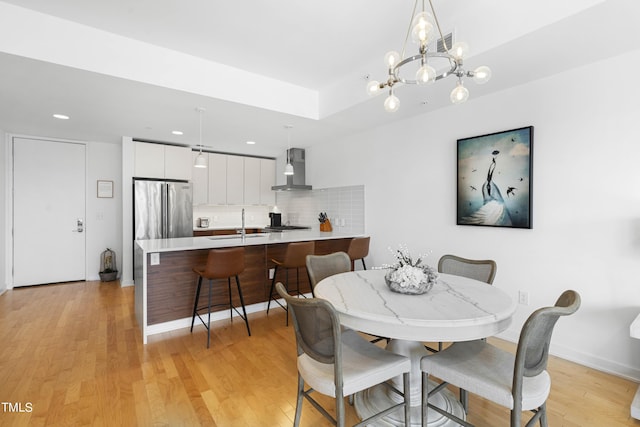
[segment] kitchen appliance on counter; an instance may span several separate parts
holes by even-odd
[[[208,228],[209,226],[209,218],[205,217],[201,217],[197,219],[197,227],[202,228]]]
[[[281,218],[282,213],[271,212],[269,213],[270,223],[270,227],[277,227],[282,225]]]
[[[134,240],[140,240],[185,237],[193,237],[192,190],[192,184],[187,181],[163,181],[134,178],[133,184],[134,188]]]

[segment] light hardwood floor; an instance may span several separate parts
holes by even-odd
[[[205,329],[199,325],[191,335],[187,329],[151,337],[149,344],[142,345],[133,310],[133,287],[121,288],[117,283],[83,282],[16,289],[0,296],[0,403],[0,426],[291,426],[294,412],[296,383],[295,344],[292,327],[284,327],[284,310],[250,315],[252,336],[248,337],[242,320],[220,320],[212,326],[212,346],[207,351]],[[640,422],[629,418],[629,406],[637,387],[635,383],[553,357],[549,366],[553,383],[548,408],[550,426],[640,426]],[[508,426],[508,411],[471,395],[469,420],[479,427]],[[302,414],[302,426],[321,426],[330,425],[306,402]],[[352,424],[357,421],[354,409],[348,406],[348,422]],[[513,344],[491,340],[512,349]],[[332,408],[331,399],[322,398],[324,403]]]

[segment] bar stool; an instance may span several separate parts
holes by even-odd
[[[275,263],[275,267],[269,295],[269,300],[267,308],[267,315],[269,312],[271,300],[272,300],[282,307],[286,312],[286,324],[288,327],[288,305],[282,303],[277,299],[278,295],[274,293],[278,267],[285,269],[285,287],[289,293],[289,269],[296,268],[296,294],[302,295],[299,290],[299,268],[306,267],[306,256],[315,254],[315,242],[310,241],[308,242],[293,242],[288,244],[283,260],[272,259],[271,261]]]
[[[207,344],[208,349],[210,345],[210,324],[212,301],[213,280],[226,278],[228,285],[229,302],[228,303],[232,322],[233,320],[233,309],[245,321],[249,337],[251,334],[238,275],[244,271],[245,265],[244,248],[240,247],[238,248],[216,249],[209,250],[206,265],[203,269],[194,268],[193,271],[199,276],[198,279],[197,287],[192,318],[191,331],[192,333],[196,314],[208,331]],[[240,301],[243,313],[240,313],[237,308],[233,305],[231,293],[231,276],[235,276]],[[206,306],[198,307],[201,288],[203,278],[208,279],[209,283],[208,302]],[[207,309],[207,322],[205,322],[198,311]],[[213,306],[227,305],[225,304],[215,304]]]
[[[366,265],[364,259],[368,254],[369,252],[370,237],[357,237],[352,239],[349,245],[347,252],[351,260],[351,271],[355,270],[355,261],[359,259],[361,260],[364,270],[366,270]]]

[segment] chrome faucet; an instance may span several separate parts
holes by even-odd
[[[241,234],[242,238],[244,238],[246,234],[245,221],[245,210],[243,207],[242,212],[242,225]]]

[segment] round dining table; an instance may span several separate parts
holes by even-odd
[[[427,293],[419,295],[403,294],[392,291],[385,282],[386,268],[348,272],[330,276],[319,282],[314,289],[315,296],[330,301],[338,313],[343,326],[369,334],[389,338],[387,350],[410,357],[412,363],[411,378],[411,411],[412,425],[420,425],[421,385],[420,358],[431,353],[425,349],[424,342],[451,342],[475,340],[495,335],[508,328],[516,309],[516,303],[506,292],[494,286],[464,277],[440,273],[437,281]],[[381,385],[356,394],[354,403],[358,415],[363,419],[399,401],[401,397]],[[448,391],[437,395],[430,402],[464,419],[466,415],[457,397]],[[458,425],[435,411],[429,410],[429,426],[453,426]],[[376,425],[404,425],[404,413],[397,411],[381,419]],[[401,377],[393,380],[397,389],[402,390]]]

